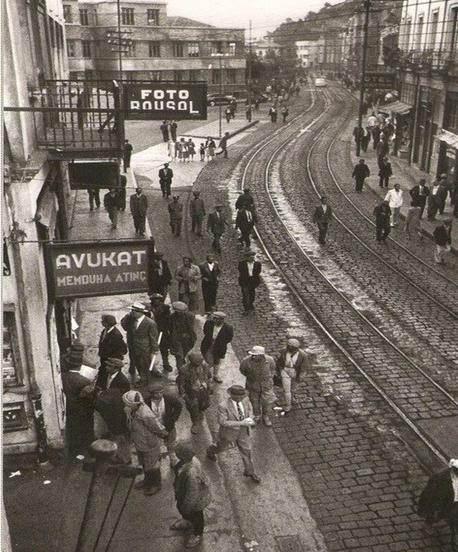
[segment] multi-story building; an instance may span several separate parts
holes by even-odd
[[[458,2],[454,0],[438,0],[427,3],[416,0],[404,0],[402,7],[402,16],[399,39],[400,54],[398,63],[401,68],[401,101],[410,107],[408,153],[410,161],[434,176],[444,172],[448,173],[450,180],[456,181],[458,170],[458,158],[457,154],[458,140]]]
[[[54,0],[18,0],[4,3],[3,20],[3,56],[4,72],[9,77],[3,81],[4,127],[4,183],[2,199],[3,263],[3,361],[2,365],[3,385],[3,446],[6,453],[41,451],[43,460],[47,444],[61,446],[64,420],[59,364],[59,345],[69,326],[61,305],[55,305],[48,296],[44,250],[44,242],[48,239],[65,238],[69,214],[69,189],[60,163],[48,159],[47,152],[38,148],[39,136],[43,137],[43,114],[38,112],[7,110],[11,108],[33,108],[37,103],[37,94],[45,85],[46,79],[61,79],[67,76],[64,21],[61,2]]]
[[[281,46],[273,40],[273,38],[269,35],[267,35],[261,39],[252,42],[251,47],[252,51],[258,58],[263,59],[270,55],[274,54],[278,56],[281,51]]]
[[[324,39],[318,37],[314,40],[299,40],[295,42],[298,61],[300,61],[301,67],[311,69],[316,68],[320,68],[324,58]]]
[[[119,40],[117,0],[64,0],[70,78],[119,79],[120,56],[124,80],[140,80],[207,81],[210,92],[218,92],[222,88],[226,94],[245,88],[245,57],[244,30],[235,28],[220,28],[182,17],[168,17],[166,2],[145,0],[121,0],[119,5],[121,38]]]

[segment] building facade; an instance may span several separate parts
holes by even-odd
[[[450,183],[456,182],[457,174],[458,120],[458,58],[457,54],[458,42],[458,1],[445,0],[427,3],[416,0],[404,0],[402,8],[402,16],[399,39],[399,64],[401,68],[400,99],[411,108],[409,120],[410,129],[408,154],[410,161],[433,176],[447,172]]]
[[[180,17],[167,17],[167,3],[142,0],[120,0],[120,19],[121,39],[118,33],[117,0],[64,0],[70,78],[119,79],[119,58],[121,57],[123,80],[142,80],[207,81],[209,92],[231,93],[245,88],[245,55],[244,30],[220,28]]]
[[[297,57],[302,68],[312,69],[316,68],[317,69],[321,68],[324,60],[324,38],[319,38],[316,40],[299,40],[295,42],[296,47]]]
[[[61,385],[59,361],[60,354],[59,343],[66,331],[66,323],[62,309],[55,305],[48,296],[44,250],[45,239],[64,238],[68,224],[70,192],[60,163],[48,160],[47,152],[37,148],[38,135],[43,131],[43,114],[24,111],[8,111],[9,107],[32,108],[37,102],[37,95],[47,79],[64,79],[67,74],[64,19],[60,2],[51,0],[33,2],[19,0],[4,3],[3,22],[3,62],[8,78],[3,81],[4,127],[4,184],[2,198],[3,264],[3,444],[5,453],[39,452],[41,459],[45,458],[47,445],[61,447],[64,427],[64,402]]]

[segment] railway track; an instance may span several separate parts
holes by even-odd
[[[350,301],[331,276],[323,270],[320,255],[312,245],[304,245],[298,234],[298,229],[289,227],[272,187],[271,171],[277,157],[296,136],[284,138],[273,136],[257,148],[250,156],[245,166],[240,183],[241,189],[249,184],[255,194],[259,217],[258,228],[259,243],[274,266],[284,280],[309,319],[317,326],[339,351],[345,361],[350,363],[435,456],[444,463],[448,455],[421,424],[425,420],[456,416],[458,403],[452,395],[398,348],[395,342],[376,327],[367,316]],[[326,124],[323,119],[329,108],[329,104],[308,126],[308,131],[319,122]]]

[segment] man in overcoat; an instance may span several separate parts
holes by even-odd
[[[157,293],[165,297],[167,296],[168,288],[172,281],[172,275],[167,261],[163,259],[163,253],[158,251],[153,253],[151,262],[148,273],[149,281],[149,294]]]
[[[255,224],[254,214],[243,206],[238,210],[236,218],[235,228],[240,230],[241,236],[239,239],[240,243],[248,248],[251,246],[250,236]]]
[[[172,372],[172,368],[169,363],[168,356],[170,348],[170,320],[171,312],[170,305],[165,304],[163,295],[154,292],[150,297],[150,309],[157,326],[160,337],[159,349],[161,353],[163,368],[165,372]]]
[[[247,251],[244,260],[239,262],[238,267],[238,274],[239,272],[238,282],[241,289],[244,312],[245,315],[254,310],[254,304],[256,292],[256,288],[261,284],[261,278],[260,276],[262,268],[261,263],[255,260],[255,253],[252,251]]]
[[[313,221],[317,224],[319,233],[319,243],[323,246],[326,242],[326,237],[329,225],[333,217],[333,213],[331,207],[328,205],[326,196],[322,196],[320,205],[316,207],[313,217]]]
[[[133,379],[135,379],[135,370],[139,373],[141,385],[147,385],[150,379],[150,373],[149,369],[153,355],[158,351],[158,332],[156,323],[152,319],[147,317],[148,312],[142,303],[134,303],[130,308],[131,312],[121,319],[121,325],[127,334],[127,342],[130,359],[130,366],[129,371]]]
[[[193,198],[190,202],[191,227],[191,231],[197,234],[198,237],[202,236],[202,224],[206,214],[204,200],[200,196],[200,190],[193,190]]]
[[[179,300],[187,304],[190,311],[195,312],[198,308],[198,283],[201,278],[201,273],[199,267],[193,264],[191,257],[183,257],[183,261],[182,265],[178,266],[175,272],[175,278],[178,283],[178,296]]]
[[[193,347],[197,338],[194,327],[195,315],[188,310],[188,306],[181,301],[177,301],[172,304],[172,313],[170,317],[170,351],[175,357],[177,370],[179,374],[186,356]]]
[[[232,326],[225,322],[226,314],[221,311],[217,311],[212,314],[211,318],[206,321],[203,328],[203,332],[204,336],[201,345],[201,351],[209,365],[213,367],[213,378],[216,383],[222,383],[222,379],[220,379],[219,374],[220,365],[226,354],[228,344],[232,341],[234,332]]]
[[[109,358],[114,358],[122,360],[127,351],[127,346],[121,333],[117,327],[117,322],[115,316],[108,314],[103,314],[101,318],[101,322],[103,329],[100,335],[98,349],[100,360],[100,366],[97,378],[97,385],[103,388],[106,384],[107,374],[105,367],[106,361]]]
[[[229,397],[218,406],[218,419],[219,427],[217,439],[207,450],[207,457],[216,462],[216,455],[226,449],[233,444],[236,445],[241,455],[244,467],[244,476],[249,477],[256,483],[260,483],[261,479],[256,475],[253,464],[252,457],[252,439],[251,435],[255,422],[253,416],[253,408],[249,399],[248,399],[246,390],[241,385],[233,385],[228,389]]]
[[[170,227],[173,235],[178,237],[181,235],[181,231],[183,216],[183,204],[179,200],[179,196],[173,196],[172,201],[168,204],[169,220]]]
[[[159,169],[159,180],[162,193],[162,196],[168,198],[171,194],[171,188],[173,176],[173,170],[169,167],[169,163],[165,163],[163,168]]]
[[[130,209],[133,219],[135,230],[135,234],[141,237],[145,236],[146,217],[148,206],[148,201],[146,197],[142,192],[142,188],[137,188],[135,194],[131,195],[130,200]]]
[[[216,306],[216,301],[220,272],[221,274],[220,268],[213,255],[207,255],[206,262],[202,263],[199,268],[200,268],[202,280],[202,292],[204,303],[205,312],[211,312]]]
[[[365,179],[370,176],[370,171],[364,160],[365,159],[360,159],[358,163],[355,166],[353,171],[352,176],[355,180],[355,191],[359,193],[363,190],[363,187]]]
[[[227,225],[226,217],[222,211],[224,205],[217,204],[214,211],[209,214],[207,221],[207,228],[208,232],[212,234],[213,238],[212,247],[217,253],[221,253],[221,248],[220,241],[223,234]]]

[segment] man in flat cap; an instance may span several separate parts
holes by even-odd
[[[177,463],[177,458],[175,454],[176,441],[177,439],[176,424],[181,414],[183,405],[179,398],[171,393],[165,392],[165,388],[163,384],[159,382],[153,382],[148,385],[145,402],[150,408],[157,420],[159,425],[168,433],[164,440],[169,456],[171,467]]]
[[[161,337],[160,339],[159,348],[161,353],[163,368],[165,372],[172,372],[172,367],[170,366],[168,357],[170,346],[170,323],[171,309],[169,305],[164,302],[165,297],[162,295],[154,292],[150,297],[150,310],[158,329],[158,331]]]
[[[241,385],[233,385],[228,389],[229,397],[218,406],[218,418],[219,428],[217,440],[207,450],[207,457],[215,462],[216,455],[229,447],[230,445],[235,444],[240,452],[244,466],[244,476],[249,477],[256,483],[262,482],[255,472],[252,460],[252,441],[251,436],[252,428],[256,425],[253,416],[253,409],[250,400],[248,399],[246,390]]]
[[[213,212],[210,213],[207,220],[207,231],[213,235],[213,239],[212,246],[216,253],[221,254],[221,246],[220,241],[223,234],[227,225],[227,221],[225,216],[223,212],[223,204],[216,204]]]
[[[150,373],[149,368],[153,356],[158,350],[158,332],[156,323],[150,318],[146,316],[148,311],[142,303],[134,303],[130,308],[130,313],[123,317],[121,324],[124,329],[127,333],[127,342],[130,359],[130,366],[129,371],[133,379],[135,379],[135,371],[138,370],[141,385],[147,385],[150,379]]]
[[[200,238],[202,235],[202,224],[206,214],[205,205],[204,200],[200,196],[200,190],[193,190],[193,198],[190,202],[191,228],[191,232],[197,234]]]
[[[177,301],[172,304],[172,313],[170,317],[170,351],[175,357],[177,370],[179,374],[182,367],[186,356],[193,347],[197,338],[194,327],[195,319],[195,315],[188,310],[188,306],[181,301]]]
[[[449,467],[437,473],[432,475],[427,484],[420,497],[418,505],[418,513],[420,517],[424,518],[427,524],[432,524],[441,520],[446,520],[450,526],[451,536],[451,551],[456,552],[458,549],[456,538],[458,531],[458,458],[449,460]]]
[[[203,296],[205,312],[211,312],[216,306],[216,300],[219,281],[219,277],[221,272],[219,264],[215,259],[214,255],[210,254],[206,256],[206,261],[199,266],[202,280],[202,296]]]
[[[98,350],[100,359],[100,366],[97,378],[97,386],[104,388],[106,384],[107,376],[105,365],[107,358],[114,358],[122,360],[127,351],[127,346],[121,333],[116,326],[117,324],[116,318],[112,315],[108,314],[103,314],[101,318],[101,323],[103,327],[99,340]]]
[[[269,427],[272,426],[270,416],[275,396],[273,388],[273,376],[275,372],[275,362],[273,358],[265,353],[265,348],[261,346],[253,346],[246,357],[241,362],[239,367],[240,371],[246,378],[246,386],[253,409],[256,421],[261,420],[261,415],[265,425]]]
[[[201,278],[201,272],[198,266],[193,263],[191,257],[185,256],[181,265],[176,268],[175,277],[178,283],[178,295],[179,301],[186,303],[188,306],[190,311],[194,312],[198,310],[198,283]]]
[[[250,211],[254,216],[255,212],[255,206],[254,199],[249,188],[245,188],[242,193],[237,199],[235,205],[235,209],[238,210],[244,208]]]
[[[163,197],[168,198],[171,194],[171,188],[173,176],[173,170],[169,167],[169,163],[165,163],[163,168],[160,169],[158,174],[159,178],[160,186],[162,193]]]
[[[142,188],[137,188],[135,194],[131,195],[130,200],[130,209],[133,219],[135,230],[136,236],[144,237],[145,235],[146,216],[148,208],[148,201],[146,197],[142,192]]]
[[[244,310],[244,314],[254,311],[254,305],[256,289],[261,283],[261,277],[260,277],[262,266],[260,262],[255,260],[255,253],[252,251],[247,251],[244,260],[240,261],[238,265],[238,270],[239,274],[238,281],[242,294],[242,298]]]
[[[222,380],[219,376],[220,365],[226,354],[228,344],[233,340],[233,327],[229,324],[225,322],[226,314],[221,311],[215,311],[205,323],[203,329],[204,336],[201,345],[201,351],[209,365],[213,368],[213,378],[216,383],[222,383]]]
[[[149,279],[148,286],[150,295],[154,293],[160,294],[165,298],[167,295],[169,287],[172,281],[172,275],[167,261],[163,259],[163,252],[158,251],[153,253],[148,272]]]
[[[168,204],[168,208],[170,223],[171,230],[173,235],[178,237],[181,235],[181,231],[183,216],[183,204],[179,200],[179,196],[173,196],[172,201]]]
[[[301,374],[307,370],[310,362],[309,355],[301,349],[299,340],[291,337],[287,342],[286,346],[280,353],[276,361],[276,367],[277,373],[281,378],[285,401],[284,411],[287,413],[291,411],[296,384],[300,382]]]
[[[245,245],[248,249],[251,245],[250,236],[254,228],[255,222],[255,217],[253,213],[249,210],[243,206],[238,210],[236,218],[235,228],[239,230],[241,234],[239,241],[242,245]]]

